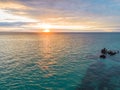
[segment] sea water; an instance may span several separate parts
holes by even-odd
[[[100,52],[101,49],[105,47],[105,48],[113,50],[120,50],[120,33],[53,33],[49,34],[45,33],[39,34],[31,34],[22,33],[18,34],[0,34],[0,90],[120,90],[120,54],[118,54],[114,56],[110,56],[108,55],[106,59],[101,59],[99,58]]]

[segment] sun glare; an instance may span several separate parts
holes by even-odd
[[[45,29],[44,31],[43,29],[43,32],[47,32],[47,33],[51,31],[49,29]]]
[[[42,24],[42,28],[45,29],[50,29],[51,27],[51,25],[49,24]]]
[[[42,24],[42,29],[44,29],[43,32],[48,32],[46,33],[50,32],[51,25],[49,24]]]

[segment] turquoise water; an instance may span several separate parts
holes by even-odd
[[[105,47],[109,49],[118,50],[120,50],[120,33],[85,33],[77,33],[79,34],[73,33],[61,33],[57,34],[53,33],[54,34],[8,34],[0,35],[0,90],[120,90],[120,54],[111,57],[107,55],[107,59],[103,60],[104,59],[99,59],[100,51],[101,49]]]

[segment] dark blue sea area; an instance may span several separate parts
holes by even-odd
[[[113,56],[107,55],[107,59],[103,59],[99,58],[100,54],[101,54],[100,51],[102,48],[106,48],[110,50],[120,50],[120,33],[0,33],[0,90],[120,90],[120,54],[117,54]]]

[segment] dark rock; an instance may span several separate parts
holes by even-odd
[[[108,50],[108,54],[111,56],[118,54],[116,53],[118,52],[114,52],[110,50],[109,52]]]
[[[107,57],[104,55],[100,55],[100,59],[101,58],[105,59]]]
[[[104,47],[101,51],[102,54],[107,54],[107,49],[105,48]]]

